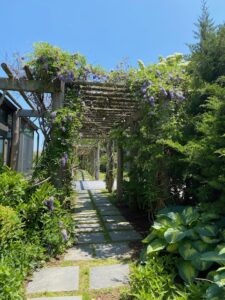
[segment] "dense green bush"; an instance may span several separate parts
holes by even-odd
[[[21,175],[5,167],[0,174],[1,181],[0,216],[0,298],[6,300],[25,299],[23,288],[23,283],[29,273],[50,257],[61,253],[73,242],[74,228],[72,218],[58,199],[58,192],[52,185],[46,182],[37,186],[32,187],[31,183]]]
[[[3,167],[2,169],[1,167],[0,178],[0,204],[13,207],[17,207],[19,204],[23,202],[23,199],[25,195],[26,190],[28,186],[28,181],[26,180],[25,179],[23,175],[7,168],[8,167]]]
[[[175,283],[177,272],[175,266],[175,261],[174,257],[170,256],[163,256],[155,255],[147,260],[146,262],[139,265],[133,267],[132,272],[130,279],[130,290],[126,294],[125,299],[148,300],[197,300],[201,299],[201,295],[205,292],[207,285],[202,283],[183,285],[179,283]]]

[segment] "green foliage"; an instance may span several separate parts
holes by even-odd
[[[42,262],[52,256],[62,253],[73,241],[74,230],[73,221],[70,215],[65,209],[59,200],[57,191],[51,184],[46,182],[36,187],[31,188],[30,182],[26,179],[22,175],[5,168],[0,175],[1,179],[2,197],[0,200],[0,298],[9,300],[20,299],[25,299],[23,288],[23,283],[28,274],[37,267],[41,266]]]
[[[207,299],[212,299],[207,295],[219,295],[224,292],[225,286],[225,274],[224,267],[217,269],[218,265],[225,266],[225,237],[224,235],[225,225],[222,213],[215,213],[211,207],[206,208],[182,207],[171,207],[159,211],[155,222],[152,227],[151,233],[147,236],[143,242],[147,244],[145,258],[148,262],[148,257],[154,256],[156,252],[163,251],[173,258],[179,274],[182,279],[188,283],[192,283],[197,277],[214,268],[215,271],[209,272],[208,277],[214,284],[209,286],[206,292]]]
[[[15,241],[20,238],[21,238],[23,232],[22,229],[22,224],[20,219],[17,213],[11,208],[0,205],[0,243],[1,247],[4,247],[10,240],[10,242],[14,240]]]
[[[4,167],[1,172],[0,175],[0,203],[3,205],[8,206],[15,207],[21,203],[22,202],[22,198],[25,194],[26,189],[28,186],[28,182],[24,179],[23,175],[7,168],[8,167]]]
[[[177,272],[175,266],[175,261],[174,257],[170,256],[160,256],[156,255],[149,258],[144,265],[139,265],[134,267],[130,279],[130,284],[131,288],[126,294],[126,299],[154,300],[199,300],[205,292],[207,284],[198,283],[196,284],[191,284],[184,286],[175,283]]]

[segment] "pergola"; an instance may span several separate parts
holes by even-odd
[[[19,137],[18,126],[19,118],[23,116],[30,117],[38,117],[40,112],[38,108],[45,112],[50,109],[45,107],[44,98],[44,94],[51,94],[51,110],[55,110],[64,107],[65,93],[67,88],[73,88],[81,101],[82,111],[82,123],[81,134],[84,139],[107,140],[108,170],[108,179],[109,183],[113,175],[113,151],[112,149],[113,143],[109,136],[111,130],[117,126],[127,126],[137,118],[138,107],[137,103],[133,98],[128,87],[122,83],[80,81],[66,82],[58,80],[51,82],[47,82],[40,80],[35,80],[29,67],[23,67],[27,78],[19,79],[15,78],[11,70],[6,64],[1,64],[2,67],[9,78],[0,78],[0,89],[5,94],[7,93],[10,97],[16,101],[10,93],[10,91],[18,91],[31,109],[27,110],[20,108],[15,114],[13,118],[14,122],[12,145],[11,162],[13,167],[17,158],[19,143]],[[119,199],[122,194],[123,154],[122,148],[118,144],[117,153],[117,192]],[[99,168],[99,145],[96,148],[96,178],[98,178]],[[28,97],[27,93],[31,93],[36,101],[35,107]]]

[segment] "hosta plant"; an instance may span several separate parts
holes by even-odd
[[[146,237],[144,241],[147,245],[146,250],[146,257],[151,256],[157,252],[161,251],[172,254],[176,257],[176,264],[179,275],[186,283],[192,283],[197,277],[202,276],[207,273],[206,270],[217,269],[219,265],[225,266],[225,224],[224,219],[221,215],[217,214],[212,211],[204,211],[200,208],[176,206],[163,209],[158,214],[155,222],[152,227],[151,233]],[[223,268],[213,272],[211,272],[207,275],[211,278],[207,280],[215,283],[208,288],[206,295],[208,299],[215,299],[210,297],[219,293],[224,293],[223,288],[225,285],[225,271]]]

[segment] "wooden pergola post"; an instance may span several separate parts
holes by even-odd
[[[122,184],[123,186],[123,150],[122,146],[118,143],[117,150],[117,200],[121,201],[120,200],[122,199],[123,191]]]
[[[106,177],[106,186],[107,190],[111,193],[112,191],[114,179],[113,174],[114,165],[113,152],[113,142],[112,140],[108,140],[107,145],[107,150],[106,148],[107,156],[107,160]]]
[[[98,140],[97,145],[95,149],[95,159],[94,166],[95,172],[94,176],[95,174],[95,179],[98,180],[99,180],[100,168],[100,143]]]
[[[52,93],[52,109],[53,111],[61,108],[64,106],[65,90],[65,82],[61,81],[60,82],[60,90],[56,92]]]
[[[18,165],[19,153],[20,132],[20,123],[19,110],[13,113],[13,122],[12,139],[12,144],[10,161],[10,165],[13,170],[17,170]]]

